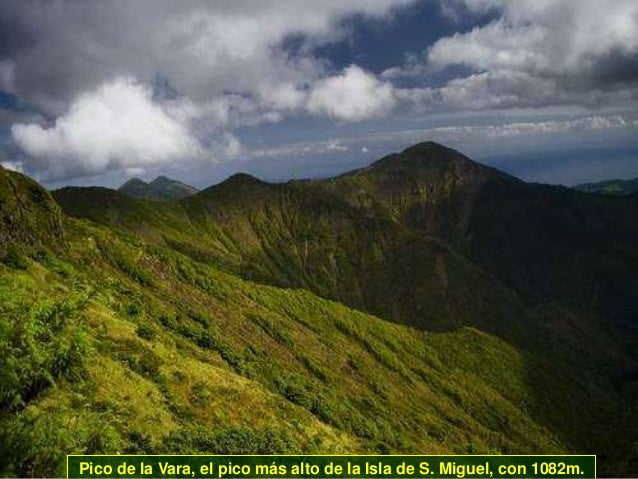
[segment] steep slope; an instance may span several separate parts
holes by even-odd
[[[634,324],[638,310],[638,279],[633,273],[638,265],[638,198],[628,197],[619,198],[589,195],[560,187],[536,185],[491,184],[481,192],[470,228],[472,240],[467,249],[469,255],[535,304],[553,301],[561,301],[576,305],[586,305],[587,309],[611,319]]]
[[[635,198],[596,197],[557,187],[528,184],[498,171],[478,164],[457,152],[433,143],[422,143],[365,168],[333,179],[268,184],[246,175],[237,175],[174,205],[146,213],[147,205],[141,203],[119,208],[117,203],[100,202],[97,211],[76,211],[77,203],[68,190],[54,193],[67,212],[138,232],[149,240],[168,245],[184,253],[250,279],[275,285],[301,287],[390,320],[431,330],[447,330],[468,324],[532,348],[559,341],[566,342],[564,350],[578,350],[574,336],[591,338],[586,360],[620,364],[619,370],[632,370],[636,313],[638,309],[638,279],[632,273],[638,266],[638,204]],[[566,328],[560,312],[565,308],[580,319]],[[599,348],[595,337],[603,338],[606,348]]]
[[[198,190],[195,188],[179,181],[170,179],[164,176],[159,176],[149,183],[147,183],[138,178],[134,178],[129,180],[117,190],[133,198],[163,201],[174,201],[196,194]]]
[[[25,271],[0,266],[0,323],[2,342],[0,392],[0,470],[5,475],[51,476],[62,473],[66,453],[161,452],[213,453],[290,452],[519,452],[600,451],[612,439],[618,416],[615,393],[593,386],[590,378],[564,370],[471,328],[436,335],[396,325],[301,291],[286,290],[243,281],[164,247],[152,246],[81,221],[66,220],[70,252],[31,259]],[[572,393],[579,389],[592,397],[586,403]],[[560,376],[560,384],[544,390]]]
[[[0,468],[6,475],[58,475],[66,452],[282,452],[374,451],[387,452],[597,452],[602,465],[601,474],[627,474],[635,424],[635,365],[612,324],[562,302],[531,303],[459,251],[472,251],[474,220],[484,214],[482,194],[495,184],[527,192],[525,184],[456,155],[441,163],[427,156],[441,147],[421,144],[399,168],[389,160],[332,180],[269,185],[242,174],[176,205],[139,201],[106,189],[64,189],[54,194],[68,212],[97,219],[102,225],[66,218],[67,252],[32,254],[21,267],[0,264],[0,338],[0,371]],[[345,295],[347,301],[375,300],[368,291],[377,291],[392,307],[373,301],[393,320],[417,326],[396,325],[301,290],[283,289],[237,278],[232,271],[251,277]],[[410,318],[400,317],[416,304],[424,306]],[[450,208],[455,221],[448,221],[439,208]],[[432,324],[446,333],[425,332]],[[360,297],[341,293],[351,287]],[[464,320],[481,329],[464,327]]]
[[[39,247],[44,246],[56,249],[64,248],[65,242],[61,224],[61,213],[58,206],[49,193],[28,177],[19,173],[6,170],[0,166],[0,251],[5,253],[8,245],[27,247]]]
[[[584,192],[591,193],[613,195],[628,195],[638,193],[638,178],[627,180],[616,179],[612,180],[607,180],[598,182],[581,184],[574,186],[574,189]]]
[[[65,189],[54,193],[67,212],[74,215],[136,231],[149,239],[165,243],[196,258],[205,260],[250,279],[282,286],[302,286],[320,294],[395,321],[437,330],[454,328],[461,324],[481,325],[493,330],[503,328],[517,334],[509,318],[522,316],[517,300],[494,280],[434,236],[423,235],[403,223],[401,217],[426,191],[430,202],[443,202],[458,181],[479,182],[484,169],[457,154],[455,167],[447,171],[448,158],[439,158],[435,150],[432,161],[421,161],[420,184],[413,187],[397,181],[397,174],[384,166],[385,160],[366,171],[328,181],[291,182],[284,185],[269,185],[246,175],[239,175],[168,208],[160,207],[149,213],[149,204],[127,202],[122,199],[106,199],[104,190],[91,202],[90,197],[98,192],[79,189]],[[457,177],[464,166],[472,170],[461,181]],[[455,223],[441,214],[432,221]],[[413,171],[405,171],[405,180],[414,181]],[[394,160],[387,165],[396,170],[400,160]],[[470,290],[477,290],[478,294],[466,294]],[[393,278],[389,288],[387,278]]]
[[[191,225],[211,231],[208,235],[228,239],[227,244],[239,258],[239,272],[245,277],[282,286],[302,286],[325,296],[395,321],[435,330],[448,329],[463,324],[490,324],[496,328],[506,324],[501,312],[490,308],[464,293],[472,287],[484,291],[487,298],[496,298],[508,312],[516,311],[516,301],[493,280],[436,238],[416,234],[397,221],[389,212],[371,211],[376,205],[363,209],[339,190],[343,189],[348,194],[355,189],[328,182],[294,182],[283,185],[268,185],[243,176],[236,176],[182,204]]]

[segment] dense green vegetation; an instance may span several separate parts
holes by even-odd
[[[435,145],[422,145],[363,170],[331,180],[269,185],[243,174],[176,204],[138,201],[111,190],[68,188],[54,194],[68,216],[62,216],[42,188],[18,205],[2,202],[5,213],[17,208],[33,216],[4,238],[0,277],[0,474],[23,476],[62,475],[65,455],[72,452],[260,453],[281,452],[531,453],[578,452],[599,454],[599,474],[627,474],[636,425],[635,324],[630,269],[638,259],[632,241],[631,201],[615,203],[525,184]],[[577,236],[613,213],[616,224],[602,237],[574,243]],[[580,277],[585,259],[591,275],[598,274],[594,297],[581,301],[590,276]],[[539,252],[551,243],[563,260],[548,250],[545,262]],[[488,246],[502,248],[507,265]],[[25,178],[0,170],[13,182]],[[558,273],[565,287],[552,288]],[[561,235],[551,225],[563,221]],[[521,210],[528,223],[517,220]],[[534,271],[527,262],[540,262]]]
[[[443,329],[476,322],[478,305],[463,290],[485,287],[477,296],[503,303],[504,291],[496,286],[497,281],[526,301],[536,304],[557,301],[579,304],[586,303],[596,312],[622,321],[622,308],[636,308],[638,280],[632,273],[638,265],[635,253],[638,236],[638,198],[615,198],[587,195],[563,188],[526,184],[497,171],[478,165],[456,152],[428,142],[383,159],[368,168],[328,180],[268,184],[242,174],[177,203],[157,205],[130,200],[110,190],[68,188],[55,192],[55,197],[69,214],[136,232],[152,242],[166,245],[243,277],[275,285],[307,288],[321,295],[379,315],[387,319],[430,329]],[[490,304],[484,309],[493,329],[512,320],[508,310],[499,319],[497,309]],[[601,296],[592,292],[600,288],[607,289]],[[387,277],[394,279],[388,289]]]

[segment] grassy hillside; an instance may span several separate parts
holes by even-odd
[[[367,168],[332,179],[269,184],[241,174],[176,204],[159,206],[125,199],[107,190],[98,196],[88,189],[68,188],[54,194],[67,213],[133,232],[156,244],[168,246],[202,262],[247,279],[278,286],[303,288],[391,321],[431,331],[451,330],[464,325],[476,327],[536,352],[560,354],[585,349],[587,358],[599,364],[616,363],[613,373],[622,375],[636,367],[635,343],[638,308],[638,240],[638,203],[635,198],[594,197],[562,188],[528,184],[474,162],[459,153],[432,143],[424,143],[383,159]],[[578,319],[565,328],[561,315],[544,314],[548,311],[567,311]],[[597,348],[597,336],[613,347]],[[569,359],[580,363],[584,353],[578,351]]]
[[[607,442],[618,418],[615,394],[592,384],[590,379],[556,367],[472,328],[446,333],[427,333],[387,322],[318,297],[306,291],[275,288],[241,280],[165,248],[151,246],[80,221],[65,220],[70,242],[69,253],[59,256],[41,252],[36,259],[25,257],[26,269],[2,266],[0,277],[2,357],[0,459],[4,475],[61,475],[64,455],[71,452],[394,452],[544,452],[600,450]]]
[[[68,452],[294,452],[525,453],[578,452],[599,454],[599,474],[627,474],[636,430],[635,281],[630,272],[637,260],[632,199],[597,198],[524,183],[438,145],[422,144],[335,179],[270,185],[244,174],[174,204],[137,200],[105,188],[66,188],[53,194],[68,216],[52,215],[52,227],[36,226],[52,201],[45,191],[25,197],[19,208],[37,215],[25,223],[33,240],[0,263],[0,411],[0,473],[22,476],[58,475]],[[12,232],[3,245],[17,245]],[[5,212],[19,206],[6,201]]]

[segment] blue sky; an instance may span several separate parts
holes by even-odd
[[[182,1],[22,2],[10,0],[0,3],[0,163],[28,174],[52,188],[69,184],[117,186],[133,175],[149,180],[162,173],[203,188],[241,170],[273,182],[305,177],[325,177],[368,164],[387,154],[423,140],[436,140],[526,180],[570,185],[615,177],[638,177],[638,3],[632,0],[533,1],[517,0],[376,0]]]

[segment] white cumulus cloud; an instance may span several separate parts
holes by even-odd
[[[458,9],[466,14],[494,12],[497,19],[468,31],[441,38],[420,55],[408,57],[404,65],[391,67],[381,75],[386,79],[408,78],[414,80],[459,64],[466,67],[465,71],[439,85],[401,90],[396,93],[403,100],[417,106],[420,111],[439,109],[467,110],[525,108],[570,105],[598,108],[608,106],[625,108],[638,99],[638,3],[634,0],[580,0],[576,1],[554,0],[465,0],[446,4],[447,12],[464,3],[467,7]]]
[[[396,104],[396,98],[391,84],[379,80],[372,74],[355,65],[351,65],[338,75],[329,77],[319,81],[315,84],[309,95],[307,106],[308,111],[315,114],[323,114],[339,120],[350,121],[363,120],[388,114]]]
[[[189,130],[188,125],[171,116],[162,106],[153,102],[151,89],[131,79],[117,79],[104,84],[96,90],[82,94],[71,104],[67,113],[57,118],[54,124],[47,128],[36,124],[18,124],[11,126],[12,139],[29,157],[36,170],[39,163],[47,164],[50,178],[81,174],[101,172],[113,167],[133,168],[170,163],[175,160],[199,155],[200,146]]]
[[[432,46],[429,52],[429,61],[434,64],[443,65],[462,63],[475,68],[492,70],[503,69],[555,75],[587,72],[599,60],[610,55],[629,56],[638,54],[638,3],[633,0],[609,0],[602,3],[596,0],[565,1],[561,0],[528,1],[514,0],[507,2],[493,0],[492,5],[503,9],[501,17],[488,25],[475,28],[469,32],[441,39]]]
[[[296,105],[300,97],[294,90],[325,75],[325,63],[313,54],[313,48],[343,39],[348,32],[341,22],[353,14],[385,19],[394,9],[407,5],[415,0],[283,0],[261,1],[250,0],[216,1],[185,0],[178,2],[170,0],[137,0],[133,2],[86,2],[62,1],[49,4],[16,0],[0,1],[0,17],[6,18],[7,38],[29,38],[26,42],[16,44],[6,63],[0,63],[0,80],[14,79],[15,93],[49,114],[59,115],[79,92],[95,89],[113,72],[120,72],[150,85],[158,71],[166,76],[177,90],[199,104],[210,101],[228,92],[254,97],[283,109]],[[303,47],[294,55],[284,47],[285,40],[292,36],[303,39]]]
[[[353,16],[381,19],[391,18],[394,11],[416,0],[285,0],[259,1],[243,0],[204,2],[197,0],[138,0],[134,2],[78,2],[61,0],[52,4],[7,0],[0,3],[0,16],[10,38],[0,58],[0,89],[10,92],[43,115],[56,120],[49,124],[21,119],[12,126],[12,141],[26,155],[25,170],[43,180],[95,174],[110,169],[123,171],[186,160],[193,156],[219,159],[240,157],[244,150],[234,132],[237,128],[281,121],[288,117],[315,115],[346,121],[363,120],[383,114],[394,102],[391,86],[378,81],[375,76],[354,66],[335,76],[331,62],[318,56],[317,47],[338,43],[350,33],[344,20]]]

